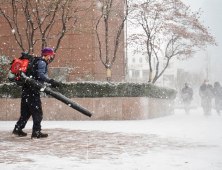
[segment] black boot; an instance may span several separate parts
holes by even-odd
[[[12,133],[15,135],[22,137],[27,136],[27,133],[23,132],[21,128],[16,126],[15,127]]]
[[[35,131],[33,130],[31,138],[44,138],[48,137],[48,134],[44,134],[40,132],[42,131]]]

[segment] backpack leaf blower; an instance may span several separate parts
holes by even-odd
[[[36,89],[52,96],[58,100],[66,104],[76,110],[89,117],[93,116],[92,115],[92,113],[88,110],[77,103],[66,97],[60,93],[54,91],[50,88],[43,84],[27,76],[28,74],[29,76],[32,71],[32,67],[33,61],[32,63],[33,57],[30,55],[25,54],[27,53],[22,53],[23,56],[19,59],[15,59],[13,60],[11,68],[8,75],[8,79],[11,81],[15,82],[19,85],[23,85],[25,83]]]

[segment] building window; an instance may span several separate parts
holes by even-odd
[[[135,58],[133,58],[132,61],[132,63],[135,63]]]
[[[163,78],[164,81],[174,81],[174,75],[164,75]]]
[[[139,61],[139,63],[142,63],[142,58],[140,58]]]
[[[148,78],[149,76],[149,70],[142,70],[142,77],[144,78]]]
[[[140,71],[138,70],[132,70],[132,77],[140,77]]]

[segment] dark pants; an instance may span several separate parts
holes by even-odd
[[[187,100],[185,101],[184,102],[184,108],[186,113],[189,114],[190,108],[191,100]]]
[[[39,91],[36,90],[31,88],[26,85],[25,84],[22,88],[22,92],[21,107],[21,115],[16,125],[23,129],[31,115],[33,119],[33,130],[38,131],[42,130],[41,129],[41,123],[43,116],[41,98],[40,100],[40,95]]]
[[[202,98],[202,100],[201,104],[203,108],[204,114],[205,116],[206,114],[206,116],[211,114],[211,109],[212,105],[211,107],[212,99],[209,97],[204,97],[206,98]]]

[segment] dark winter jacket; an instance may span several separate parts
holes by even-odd
[[[181,96],[184,102],[185,101],[189,101],[193,99],[193,92],[192,88],[186,86],[186,88],[185,86],[182,90],[182,96]]]
[[[215,101],[215,105],[222,105],[222,88],[219,83],[220,82],[215,82],[214,87],[213,91],[214,89]]]
[[[204,82],[200,87],[199,92],[199,94],[202,100],[201,104],[203,105],[201,106],[210,105],[211,105],[212,98],[214,97],[214,91],[212,85],[208,84],[207,86]]]
[[[42,83],[47,82],[49,82],[51,79],[46,76],[46,74],[48,71],[48,64],[44,59],[43,57],[37,57],[34,63],[34,67],[33,74],[34,79],[37,80]]]

